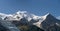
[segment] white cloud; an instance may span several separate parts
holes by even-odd
[[[18,11],[17,14],[22,13],[27,13],[27,11]]]

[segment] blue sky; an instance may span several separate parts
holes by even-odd
[[[38,15],[43,15],[49,12],[50,13],[54,15],[55,16],[60,16],[60,0],[0,0],[0,12],[3,13],[11,14],[16,12],[20,10],[23,11],[29,11],[27,12],[32,13]]]

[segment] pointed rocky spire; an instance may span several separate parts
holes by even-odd
[[[49,13],[48,13],[43,17],[48,18],[46,17],[52,18],[56,18],[54,16]]]
[[[45,20],[47,16],[51,15],[52,14],[48,13],[42,17],[44,20]]]
[[[47,13],[45,16],[52,15],[49,13]]]

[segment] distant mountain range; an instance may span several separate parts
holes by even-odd
[[[43,16],[39,16],[32,14],[29,13],[25,11],[19,11],[14,14],[8,14],[0,13],[0,20],[7,21],[11,21],[11,23],[17,25],[22,24],[27,24],[31,26],[34,25],[40,28],[45,30],[46,29],[51,26],[55,24],[58,26],[60,26],[60,20],[56,19],[54,16],[49,13],[47,13],[47,14]],[[15,21],[16,21],[16,22],[15,23]],[[13,22],[14,23],[12,23],[12,22]]]

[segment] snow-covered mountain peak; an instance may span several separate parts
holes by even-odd
[[[4,19],[11,20],[20,20],[22,18],[27,16],[27,11],[19,11],[14,14],[8,14],[0,13],[0,19],[1,17],[4,21]]]
[[[25,18],[29,21],[32,19],[37,20],[38,20],[38,19],[43,21],[44,20],[45,20],[48,15],[49,18],[50,13],[45,14],[47,15],[42,16],[38,16],[34,14],[30,14],[26,11],[19,11],[14,14],[8,14],[0,13],[0,17],[3,19],[8,20],[19,20],[23,18]]]
[[[12,14],[8,14],[0,13],[0,18],[4,19],[5,17],[14,16]]]
[[[54,16],[49,13],[45,14],[43,17],[42,15],[43,20],[48,19],[46,18],[50,19],[48,18],[52,18],[56,19]]]
[[[45,14],[47,15],[39,16],[35,16],[35,18],[41,20],[45,20],[48,16],[49,18],[49,15],[53,16],[49,13]]]
[[[60,25],[60,23],[54,16],[49,13],[47,13],[47,14],[42,16],[38,16],[34,14],[31,14],[26,11],[19,11],[14,14],[8,14],[0,13],[0,19],[1,21],[1,17],[4,21],[13,21],[11,22],[16,21],[18,22],[17,25],[19,22],[19,21],[23,24],[29,23],[27,24],[32,25],[34,25],[40,28],[45,29],[46,27],[51,25],[52,23],[52,25],[55,24],[59,26],[60,26],[59,23]],[[56,21],[57,21],[57,22],[56,23]]]

